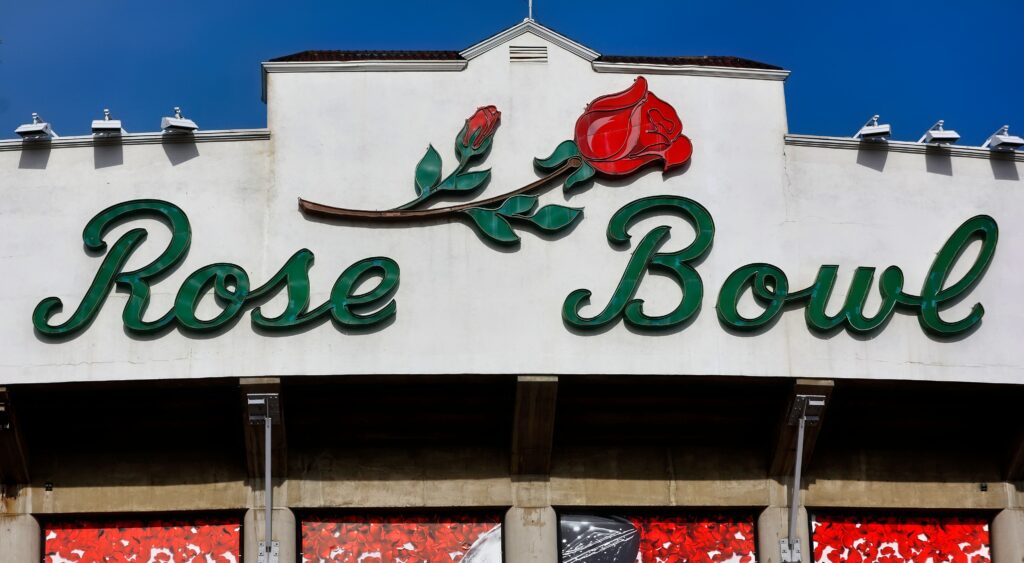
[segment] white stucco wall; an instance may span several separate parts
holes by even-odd
[[[509,191],[538,178],[530,162],[572,136],[573,125],[589,100],[629,87],[636,75],[594,72],[589,63],[551,44],[548,65],[509,64],[506,44],[472,60],[462,72],[340,72],[270,73],[267,78],[269,140],[196,144],[198,155],[183,161],[158,145],[123,147],[123,164],[102,167],[93,147],[52,149],[44,165],[25,166],[26,152],[0,152],[0,213],[6,234],[0,241],[5,274],[0,287],[0,383],[104,379],[386,373],[648,374],[784,376],[1024,382],[1024,355],[1015,336],[1024,318],[1024,306],[1016,296],[1024,210],[1019,163],[964,158],[936,159],[924,155],[788,146],[782,81],[648,74],[650,89],[676,108],[695,147],[689,168],[663,176],[655,167],[624,180],[601,180],[567,200],[556,186],[540,201],[585,207],[585,217],[572,231],[548,241],[522,230],[522,245],[512,250],[488,246],[462,221],[375,227],[308,220],[296,209],[297,197],[346,208],[387,209],[413,198],[413,169],[430,142],[439,150],[449,171],[455,161],[451,145],[463,122],[480,105],[495,104],[503,118],[486,163],[494,175],[482,198]],[[150,319],[166,310],[187,273],[213,262],[234,262],[248,270],[254,286],[269,278],[298,248],[309,248],[317,255],[311,276],[314,307],[325,300],[337,275],[349,264],[369,256],[389,256],[402,266],[396,321],[374,332],[352,335],[326,323],[296,335],[266,336],[253,331],[247,316],[223,335],[198,337],[174,331],[151,340],[130,336],[120,327],[124,294],[112,294],[93,326],[69,341],[45,342],[32,331],[31,310],[51,294],[66,301],[60,322],[80,300],[101,259],[84,254],[80,232],[91,217],[112,203],[142,197],[167,199],[188,212],[193,228],[192,248],[182,267],[155,287]],[[810,332],[799,309],[787,312],[769,331],[755,335],[738,335],[721,327],[713,305],[726,275],[749,262],[770,262],[784,269],[794,290],[811,284],[820,264],[841,265],[833,309],[838,306],[855,266],[901,266],[908,291],[916,294],[935,253],[959,224],[979,212],[994,216],[1002,231],[992,267],[972,294],[948,313],[953,319],[979,300],[988,309],[982,327],[965,339],[943,343],[923,333],[915,317],[901,312],[881,331],[867,339],[842,332],[823,337]],[[643,196],[682,195],[704,204],[714,216],[717,232],[713,249],[698,268],[706,288],[702,311],[690,326],[662,334],[638,333],[619,323],[603,332],[580,334],[565,327],[559,311],[567,293],[580,287],[594,291],[589,316],[605,305],[632,251],[610,248],[605,233],[610,216],[622,206]],[[671,309],[679,293],[666,279],[652,276],[639,290],[652,315]],[[635,241],[657,224],[673,224],[674,248],[690,240],[692,230],[679,218],[652,218],[633,227]],[[132,264],[146,263],[169,238],[165,227],[149,221],[150,238]],[[267,315],[281,310],[284,301],[280,295],[264,308]],[[521,36],[512,45],[544,44],[539,37]]]

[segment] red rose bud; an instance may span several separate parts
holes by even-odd
[[[692,155],[692,145],[689,139],[682,134],[682,123],[673,107],[650,92],[645,77],[639,77],[630,88],[621,92],[599,97],[588,105],[583,115],[578,119],[575,129],[575,141],[583,158],[595,169],[608,175],[623,175],[631,173],[648,163],[661,160],[664,172],[685,163]]]
[[[492,105],[479,108],[466,122],[462,138],[460,141],[462,146],[468,148],[479,149],[487,139],[491,137],[498,126],[500,122],[500,112]]]

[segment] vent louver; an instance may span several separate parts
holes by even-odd
[[[547,46],[509,46],[509,51],[510,63],[547,63]]]

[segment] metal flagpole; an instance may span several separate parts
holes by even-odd
[[[264,421],[265,433],[265,549],[268,554],[272,552],[272,506],[273,502],[272,483],[272,457],[271,453],[272,443],[272,418],[270,415],[270,399],[267,397],[267,415]]]

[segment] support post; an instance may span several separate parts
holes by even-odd
[[[549,506],[544,507],[511,507],[506,514],[503,529],[503,542],[505,546],[505,563],[551,563],[559,560],[558,553],[558,519],[555,510]]]
[[[36,561],[43,561],[43,556],[41,542],[41,531],[40,526],[36,518],[28,514],[18,514],[14,515],[0,515],[0,563],[20,563]]]
[[[299,554],[297,522],[294,514],[289,508],[274,508],[271,514],[273,527],[277,537],[276,541],[279,561],[283,563],[299,561]],[[256,563],[260,562],[258,548],[260,541],[260,531],[266,528],[265,518],[267,512],[257,509],[251,509],[246,512],[243,525],[243,563]]]
[[[1004,562],[1024,562],[1024,509],[1003,509],[993,519],[990,532],[992,552],[992,561],[999,563]]]

